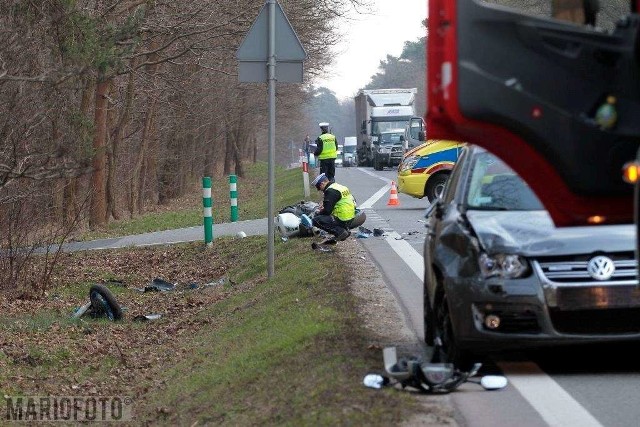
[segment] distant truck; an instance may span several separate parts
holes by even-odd
[[[391,164],[375,163],[377,153],[379,160],[386,157],[387,151],[391,152],[393,148],[381,143],[382,133],[396,132],[399,128],[403,131],[412,118],[416,117],[414,103],[417,92],[416,88],[408,89],[382,89],[360,90],[355,98],[356,127],[358,131],[357,140],[357,148],[358,166],[376,166],[376,170],[381,165],[393,166]],[[404,134],[401,141],[404,143]]]
[[[357,155],[356,151],[357,145],[357,136],[350,136],[348,137],[344,137],[343,152],[343,166],[347,167],[352,166],[357,166]]]

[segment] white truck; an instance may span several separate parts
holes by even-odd
[[[414,100],[417,93],[417,88],[403,89],[398,88],[394,89],[382,89],[360,90],[355,98],[356,127],[358,131],[357,140],[357,151],[358,165],[365,166],[375,166],[377,170],[381,170],[385,166],[389,167],[396,166],[401,162],[403,153],[404,135],[398,136],[399,141],[390,137],[383,140],[382,136],[398,132],[404,133],[405,128],[415,114]]]
[[[357,155],[356,151],[357,145],[357,137],[353,136],[344,137],[343,151],[343,166],[347,167],[352,166],[357,166]]]

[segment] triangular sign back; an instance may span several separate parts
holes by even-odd
[[[236,56],[239,61],[267,61],[268,57],[269,15],[268,8],[268,4],[265,4],[244,39],[237,51]],[[295,32],[280,5],[276,1],[275,14],[275,52],[277,61],[301,61],[305,60],[307,56],[305,51]]]

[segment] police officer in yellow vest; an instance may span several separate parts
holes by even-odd
[[[316,140],[317,147],[314,154],[320,163],[320,173],[323,173],[333,182],[335,178],[335,160],[337,156],[337,142],[336,137],[329,132],[329,123],[325,122],[321,122],[319,125],[322,133]]]
[[[323,202],[319,211],[316,212],[313,218],[313,225],[325,231],[334,235],[338,241],[342,241],[348,238],[350,235],[349,227],[355,215],[355,210],[356,206],[354,198],[347,187],[330,181],[325,174],[320,174],[313,180],[312,184],[316,187],[318,191],[323,191],[324,195]]]

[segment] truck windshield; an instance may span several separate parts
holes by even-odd
[[[372,122],[372,134],[379,134],[385,132],[402,129],[408,124],[408,120],[406,121],[380,121]]]
[[[381,144],[398,144],[402,141],[401,140],[402,133],[383,133],[380,140]]]
[[[344,147],[344,153],[355,153],[357,148],[356,145],[352,145]]]

